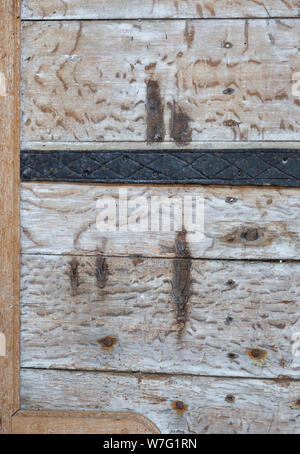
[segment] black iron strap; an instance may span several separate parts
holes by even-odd
[[[260,149],[238,150],[206,150],[195,149],[191,150],[158,150],[154,151],[142,150],[123,151],[119,150],[83,151],[22,151],[21,156],[21,181],[36,181],[98,183],[164,183],[234,185],[266,185],[300,187],[300,150],[277,149],[265,150]]]

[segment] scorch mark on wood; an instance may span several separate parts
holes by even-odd
[[[173,264],[173,272],[172,289],[177,309],[177,322],[179,329],[179,335],[181,335],[184,329],[187,316],[188,304],[191,293],[191,263],[190,254],[186,240],[186,232],[184,231],[178,233],[175,242],[175,249],[181,258],[174,259]]]
[[[75,295],[70,294],[69,257],[45,255],[24,255],[21,268],[22,352],[22,367],[72,369],[158,372],[249,377],[264,377],[275,378],[281,375],[299,378],[300,365],[299,358],[293,354],[294,334],[299,332],[299,291],[298,278],[300,267],[299,262],[283,263],[251,261],[193,260],[189,258],[190,252],[186,249],[184,235],[180,233],[177,243],[176,259],[147,259],[135,266],[135,258],[106,258],[107,265],[110,271],[109,280],[104,290],[100,291],[95,276],[96,256],[76,257],[80,274],[80,285]],[[98,345],[110,347],[114,339],[118,340],[114,355]],[[185,400],[178,395],[175,400]]]
[[[109,272],[108,265],[106,259],[101,257],[97,257],[96,262],[96,274],[97,284],[100,289],[106,288],[105,287],[107,283]]]
[[[184,34],[184,38],[188,48],[191,48],[195,38],[195,28],[193,24],[191,22],[187,21],[186,22]]]
[[[117,338],[111,336],[107,336],[105,337],[97,340],[97,343],[101,345],[103,349],[112,351],[114,347],[114,345],[118,342]]]
[[[265,359],[268,353],[266,350],[264,350],[257,348],[250,348],[252,349],[248,349],[246,352],[249,356],[251,358],[257,361],[260,361]]]
[[[170,136],[173,138],[175,142],[180,143],[188,142],[192,140],[192,131],[189,124],[190,120],[189,116],[184,112],[183,108],[174,101],[171,105],[171,109],[170,130]]]
[[[300,65],[297,20],[254,20],[172,21],[172,27],[168,21],[100,21],[76,21],[26,22],[23,27],[22,90],[24,116],[22,128],[23,144],[36,141],[77,142],[124,142],[156,142],[173,141],[186,143],[192,141],[275,141],[298,140],[300,128],[297,100],[292,94],[292,75]],[[270,40],[270,35],[278,37],[275,42]],[[272,80],[272,84],[265,84],[266,79]]]
[[[150,79],[147,83],[147,98],[146,102],[147,122],[147,142],[162,142],[165,136],[164,123],[164,110],[163,103],[161,98],[160,89],[158,82]]]
[[[183,415],[184,413],[188,408],[188,407],[184,402],[180,401],[173,401],[172,403],[172,407],[179,415]]]
[[[79,265],[78,260],[75,258],[73,258],[70,262],[70,270],[69,270],[71,289],[72,295],[75,296],[77,292],[77,290],[79,286],[79,273],[78,269]]]
[[[238,245],[240,246],[244,244],[248,246],[254,247],[265,246],[272,244],[274,238],[271,231],[267,231],[263,228],[255,227],[241,227],[227,234],[220,238],[221,241],[230,246],[234,245]]]
[[[27,370],[22,369],[21,374],[22,393],[21,391],[22,408],[29,409],[81,410],[106,411],[129,411],[145,415],[165,434],[209,433],[224,434],[281,434],[299,434],[300,429],[299,416],[300,387],[298,382],[292,382],[287,390],[274,380],[217,378],[208,377],[135,374],[59,371]],[[187,407],[183,414],[177,414],[185,407]]]

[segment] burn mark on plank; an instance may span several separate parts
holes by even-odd
[[[147,80],[147,97],[146,101],[147,123],[147,142],[162,142],[165,136],[164,119],[164,109],[162,101],[160,92],[160,88],[158,82],[153,80]]]
[[[231,95],[236,91],[231,87],[229,87],[223,90],[223,94],[227,95]]]
[[[175,242],[175,251],[181,258],[174,259],[173,264],[173,272],[172,287],[173,295],[177,309],[176,314],[176,319],[180,335],[185,327],[187,316],[187,307],[191,294],[191,263],[190,254],[186,240],[186,233],[184,230],[178,233]]]
[[[251,359],[260,361],[264,359],[267,355],[267,351],[259,348],[253,348],[246,350],[246,352],[249,356]]]
[[[101,347],[105,350],[112,350],[114,349],[114,345],[118,342],[117,338],[111,336],[107,336],[103,338],[97,340],[97,343],[101,345]]]
[[[256,241],[258,240],[260,236],[259,232],[257,228],[251,228],[247,229],[241,233],[241,238],[247,241]]]
[[[187,21],[185,27],[184,36],[185,42],[187,45],[188,49],[190,49],[194,41],[195,35],[195,28],[193,24]]]
[[[79,264],[77,259],[75,258],[73,258],[70,263],[70,267],[69,274],[70,278],[71,290],[72,296],[76,295],[77,294],[77,290],[79,286],[79,274],[78,270]]]
[[[226,316],[225,324],[226,326],[230,326],[232,324],[233,320],[234,319],[230,316],[228,316],[227,318]]]
[[[230,394],[225,397],[225,401],[229,403],[235,403],[235,396]]]
[[[192,138],[192,131],[190,127],[190,118],[184,111],[181,106],[179,106],[174,100],[171,106],[171,111],[170,130],[170,134],[174,141],[178,143],[190,142]]]
[[[106,285],[108,278],[108,276],[109,272],[107,263],[105,258],[97,257],[96,260],[96,264],[95,273],[97,282],[97,286],[101,289],[103,289]]]
[[[179,401],[173,401],[172,403],[172,407],[179,415],[183,415],[184,413],[188,408],[188,407],[184,402],[177,400]]]
[[[224,126],[228,127],[232,127],[239,126],[240,123],[234,120],[230,119],[228,120],[227,120],[223,122]]]
[[[233,361],[234,360],[238,358],[238,354],[234,353],[230,352],[232,353],[228,353],[228,355],[227,355],[229,359]]]
[[[243,245],[253,247],[258,247],[270,245],[273,242],[274,236],[272,232],[268,232],[265,228],[253,227],[244,227],[238,228],[231,232],[225,235],[220,238],[221,241],[229,246],[241,246]]]

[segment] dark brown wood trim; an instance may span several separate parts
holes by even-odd
[[[19,411],[12,419],[12,433],[15,434],[123,434],[160,434],[159,429],[150,420],[143,416],[137,414],[125,412],[89,412],[40,411]]]

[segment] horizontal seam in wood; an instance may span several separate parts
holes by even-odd
[[[154,372],[134,370],[112,370],[80,369],[82,368],[76,369],[45,368],[37,367],[20,367],[21,371],[41,371],[50,372],[75,373],[90,373],[102,375],[108,374],[120,376],[128,376],[128,375],[141,377],[145,376],[150,378],[158,376],[167,378],[171,377],[176,378],[176,377],[197,378],[206,378],[228,380],[239,380],[268,381],[277,383],[281,381],[280,377],[265,377],[261,376],[257,377],[249,376],[235,376],[198,374],[188,373],[180,372],[182,373],[174,372]],[[288,376],[288,381],[295,383],[300,383],[300,379],[291,377],[293,376]]]
[[[57,257],[88,257],[93,258],[100,257],[110,259],[110,258],[121,259],[134,259],[139,258],[143,259],[160,260],[171,260],[178,259],[182,260],[205,261],[211,261],[234,262],[250,262],[273,263],[283,264],[286,263],[296,263],[300,262],[300,259],[272,259],[250,258],[242,258],[244,259],[236,258],[224,258],[220,257],[216,258],[207,258],[188,256],[183,257],[181,256],[156,256],[134,255],[105,255],[97,253],[91,254],[81,254],[73,253],[75,254],[67,253],[63,254],[49,253],[21,253],[21,256],[50,256]]]
[[[269,144],[274,143],[274,144],[281,143],[299,143],[300,146],[300,141],[292,140],[255,140],[246,140],[248,141],[240,140],[200,140],[202,141],[193,140],[185,144],[178,144],[169,140],[157,143],[152,144],[153,145],[160,146],[165,144],[169,144],[175,146],[174,150],[183,148],[186,146],[190,146],[194,144],[211,143],[215,144],[222,143],[234,144],[261,143]],[[104,140],[100,141],[90,140],[92,141],[85,140],[82,143],[83,148],[85,144],[113,144],[125,144],[129,143],[138,144],[145,144],[151,148],[151,144],[148,144],[145,140],[137,141],[139,140],[124,140],[116,141],[110,140],[106,141]],[[45,141],[45,145],[55,146],[55,144],[73,144],[80,145],[82,142],[76,141],[72,141],[69,140],[65,141]],[[23,143],[21,146],[21,152],[26,151],[32,151],[31,148],[27,148],[26,143],[27,142],[31,145],[35,143],[40,144],[44,141],[36,140],[37,141],[24,141],[25,145]],[[264,151],[263,146],[260,150]],[[80,151],[86,151],[85,149]],[[35,151],[41,151],[40,149]]]
[[[144,21],[150,22],[167,21],[183,21],[187,20],[192,21],[237,21],[242,20],[240,21],[262,20],[266,21],[271,20],[299,20],[300,16],[274,16],[256,17],[258,16],[250,17],[245,16],[239,17],[210,17],[204,18],[196,17],[187,17],[183,16],[181,17],[171,17],[149,18],[151,17],[143,18],[121,18],[71,18],[50,18],[52,17],[41,19],[43,18],[22,18],[21,21],[22,23],[31,22],[76,22],[80,21],[85,22],[121,22]]]

